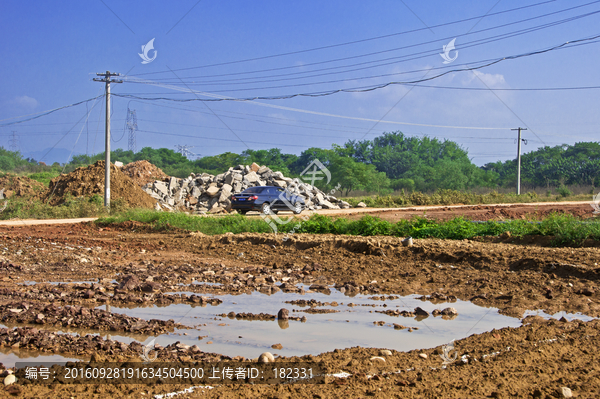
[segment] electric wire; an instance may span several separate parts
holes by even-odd
[[[411,58],[402,62],[423,58],[439,53],[439,47],[434,49],[395,57],[386,58],[381,60],[375,60],[352,64],[319,69],[311,71],[306,71],[284,74],[266,76],[242,78],[226,80],[214,80],[195,82],[193,84],[215,85],[220,83],[225,84],[232,84],[237,81],[252,79],[269,79],[249,82],[237,83],[240,84],[261,83],[268,82],[299,79],[351,72],[399,63],[395,61],[361,68],[350,69],[343,71],[320,74],[316,74],[294,78],[278,79],[271,79],[275,77],[290,76],[346,68],[379,62],[395,60],[400,60],[411,56],[424,54],[420,57]],[[442,41],[454,39],[520,23],[526,22],[580,7],[578,6],[564,10],[529,18],[484,29],[456,36],[450,36],[443,38],[415,44],[408,45],[392,49],[383,50],[360,55],[341,58],[313,63],[303,64],[302,68],[309,66],[333,62],[337,62],[411,48],[429,44],[435,44]],[[469,48],[478,45],[485,44],[532,32],[572,21],[596,14],[600,11],[596,11],[587,13],[515,31],[508,32],[486,38],[476,40],[462,44],[461,49]],[[251,72],[242,72],[218,75],[196,76],[185,77],[185,79],[204,78],[212,76],[221,76],[246,74]],[[160,78],[152,80],[166,82],[175,80],[173,78]],[[297,68],[300,66],[295,65],[275,69],[282,69]]]
[[[309,49],[294,51],[266,56],[256,57],[246,59],[217,63],[185,68],[173,69],[174,72],[197,69],[235,64],[249,62],[304,53],[334,48],[349,45],[387,38],[423,31],[432,28],[437,28],[484,18],[538,6],[554,2],[556,0],[550,0],[542,2],[498,12],[481,15],[476,17],[472,17],[460,20],[434,25],[428,28],[421,28],[400,32],[347,42],[317,47]],[[159,71],[155,72],[150,72],[141,74],[131,75],[129,76],[143,76],[171,72],[169,71]],[[581,7],[600,2],[600,0],[581,5]]]

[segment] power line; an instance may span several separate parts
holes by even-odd
[[[242,82],[238,84],[262,83],[267,82],[299,79],[351,72],[385,66],[398,63],[398,60],[417,55],[423,56],[410,58],[402,62],[423,58],[439,53],[439,47],[432,50],[423,51],[406,55],[352,64],[318,69],[311,71],[304,71],[284,74],[241,78],[230,80],[220,80],[193,82],[193,84],[232,84],[236,81],[255,79],[269,79],[261,81]],[[562,10],[488,28],[473,32],[438,39],[375,52],[323,61],[302,64],[301,68],[327,63],[345,61],[352,59],[365,57],[430,44],[438,44],[443,41],[479,33],[529,21],[572,10],[584,6],[577,6]],[[535,26],[467,42],[461,45],[461,49],[464,49],[505,39],[566,23],[598,13],[600,11],[595,11]],[[184,77],[186,79],[243,75],[254,73],[295,68],[299,68],[298,65],[249,72],[245,71],[234,73]],[[333,70],[358,66],[391,60],[395,62],[386,62],[382,64],[336,72],[323,73],[284,79],[271,79],[277,77],[310,74],[316,72]],[[158,78],[153,81],[173,81],[175,78]],[[438,68],[441,69],[448,68],[448,66]],[[395,75],[395,74],[382,75],[384,76]]]
[[[50,114],[63,109],[79,105],[85,102],[95,100],[100,97],[102,97],[102,95],[75,103],[67,105],[50,110],[46,111],[42,111],[38,113],[23,115],[15,117],[7,118],[0,121],[10,120],[32,115],[38,115],[33,117],[20,121],[13,122],[2,124],[0,126],[7,126],[21,123],[39,118]]]
[[[379,36],[336,44],[289,52],[271,55],[226,62],[198,66],[192,67],[175,69],[171,71],[160,71],[134,75],[130,76],[142,76],[170,72],[174,72],[197,69],[235,64],[279,57],[304,53],[328,49],[355,44],[393,37],[435,28],[452,25],[502,14],[542,5],[554,2],[556,0],[551,0],[502,11],[445,23],[436,25],[429,27],[416,29]],[[581,5],[581,7],[600,2],[600,0]]]
[[[578,43],[587,42],[600,38],[600,35],[590,37],[562,43],[549,48],[500,58],[488,63],[478,66],[451,70],[429,77],[411,81],[404,81],[402,82],[394,81],[376,85],[363,86],[351,88],[337,89],[315,92],[290,94],[277,96],[258,96],[246,98],[239,98],[231,97],[193,90],[189,88],[185,89],[178,86],[159,83],[147,80],[142,80],[135,82],[182,91],[186,91],[195,95],[200,94],[212,98],[206,99],[195,98],[189,99],[175,99],[162,97],[156,98],[146,98],[142,97],[116,94],[114,95],[126,98],[131,98],[147,100],[163,100],[179,102],[202,101],[202,102],[217,101],[247,101],[264,100],[287,99],[298,97],[322,97],[340,93],[359,93],[372,91],[395,85],[404,85],[424,82],[436,79],[451,73],[468,71],[472,71],[488,67],[507,60],[512,60],[542,54],[562,48],[566,46],[570,47]]]

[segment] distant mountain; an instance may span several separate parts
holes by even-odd
[[[43,162],[50,165],[56,162],[62,164],[66,163],[70,160],[72,156],[80,155],[80,153],[74,152],[71,156],[71,150],[63,148],[47,148],[43,150],[37,151],[26,152],[22,154],[24,158],[32,158],[39,162]]]

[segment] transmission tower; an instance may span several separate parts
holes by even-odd
[[[127,112],[126,126],[129,132],[128,135],[128,150],[132,151],[133,153],[137,153],[136,144],[136,132],[138,128],[137,121],[136,110],[130,110],[128,107]]]
[[[11,138],[10,136],[9,143],[10,151],[16,152],[20,150],[19,137],[16,131],[12,131]]]
[[[194,146],[186,145],[175,145],[176,148],[179,153],[187,158],[189,158],[190,156],[194,156],[197,154],[195,154],[188,149],[195,147]]]

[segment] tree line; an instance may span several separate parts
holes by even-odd
[[[111,152],[111,160],[127,163],[139,160],[147,160],[171,176],[186,177],[191,173],[221,174],[233,166],[255,163],[280,171],[286,176],[297,177],[317,158],[330,172],[332,179],[325,188],[325,181],[317,181],[316,185],[324,189],[339,185],[345,194],[357,190],[386,194],[395,190],[431,192],[440,189],[468,190],[478,187],[494,188],[515,186],[517,170],[516,160],[500,161],[479,167],[473,164],[466,150],[454,141],[425,137],[409,137],[400,132],[390,132],[370,140],[349,140],[343,145],[333,145],[332,149],[310,148],[298,155],[287,154],[276,148],[265,150],[246,150],[239,154],[228,152],[195,160],[191,160],[170,149],[146,147],[136,153],[119,149]],[[574,145],[547,146],[522,155],[522,185],[532,187],[558,187],[566,185],[600,185],[600,142],[581,142]],[[39,166],[35,160],[22,158],[19,154],[0,148],[0,169],[4,171],[31,169],[33,165]],[[76,155],[67,166],[66,171],[104,159],[104,152],[94,155]]]

